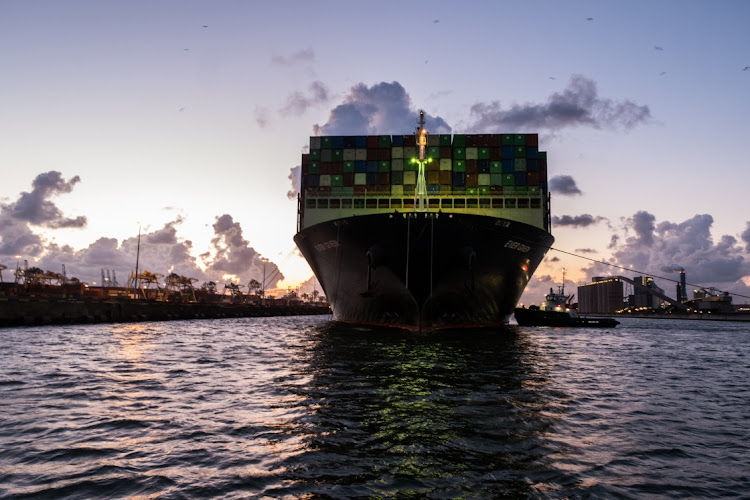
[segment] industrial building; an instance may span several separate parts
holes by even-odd
[[[578,308],[579,312],[584,314],[595,313],[610,314],[620,310],[624,307],[623,283],[618,276],[612,277],[594,277],[592,282],[578,287]]]

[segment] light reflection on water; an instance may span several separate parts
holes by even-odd
[[[750,441],[749,392],[745,378],[750,366],[750,330],[745,324],[627,320],[615,329],[597,330],[511,327],[496,331],[457,331],[428,336],[327,323],[325,316],[5,329],[0,334],[0,497],[90,498],[119,496],[206,497],[454,498],[543,497],[740,496],[750,489]]]

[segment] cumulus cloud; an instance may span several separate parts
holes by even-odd
[[[80,182],[80,176],[75,176],[67,181],[63,179],[62,174],[56,171],[51,171],[37,175],[32,184],[32,192],[22,192],[17,201],[7,206],[3,206],[2,210],[14,219],[49,228],[81,228],[86,226],[87,222],[86,217],[82,216],[71,218],[65,217],[60,210],[49,198],[57,195],[71,192],[76,183]]]
[[[750,253],[750,222],[747,222],[747,226],[745,231],[741,234],[741,238],[745,243],[746,244],[745,248],[748,253]]]
[[[215,235],[211,242],[215,251],[214,256],[210,258],[210,262],[206,261],[209,270],[219,272],[223,276],[230,275],[242,281],[241,277],[252,275],[262,277],[264,264],[261,255],[251,247],[249,241],[244,238],[240,223],[234,221],[232,216],[227,214],[217,217],[213,227]],[[276,264],[268,262],[265,277],[274,276],[274,284],[284,278]]]
[[[596,217],[589,214],[583,214],[576,216],[565,215],[561,216],[553,216],[552,221],[553,225],[558,226],[587,227],[598,223],[602,221],[607,221],[606,217],[596,216]]]
[[[280,112],[282,116],[287,117],[291,116],[296,117],[300,116],[306,112],[310,107],[326,104],[329,100],[329,94],[328,90],[323,83],[319,81],[315,81],[309,86],[308,93],[298,92],[294,92],[289,95],[287,99],[287,104],[282,108]]]
[[[667,272],[684,269],[690,282],[704,286],[713,286],[745,295],[748,290],[742,279],[750,276],[750,262],[747,257],[747,247],[739,242],[734,236],[724,235],[714,242],[711,232],[713,221],[712,215],[700,214],[682,222],[657,221],[655,216],[645,211],[640,211],[624,220],[619,230],[619,237],[612,240],[612,263],[644,273]]]
[[[501,133],[508,130],[543,130],[556,131],[567,127],[586,126],[598,129],[618,129],[629,130],[638,125],[646,123],[651,119],[651,114],[648,106],[637,104],[628,99],[617,101],[599,96],[596,84],[593,80],[580,75],[573,75],[566,89],[559,93],[555,93],[548,98],[546,103],[515,104],[504,110],[498,101],[487,103],[478,103],[471,107],[473,122],[469,128],[483,131]]]
[[[287,198],[291,200],[295,200],[301,188],[301,166],[296,166],[291,168],[288,178],[290,181],[292,187],[287,193]]]
[[[327,122],[322,125],[316,124],[313,129],[315,135],[366,135],[389,134],[408,134],[414,132],[418,110],[412,107],[411,98],[399,82],[381,82],[369,87],[362,82],[351,88],[341,104],[330,111]],[[426,113],[427,129],[432,133],[450,133],[451,129],[443,119]]]
[[[313,63],[315,62],[315,55],[313,49],[303,49],[291,54],[287,56],[282,56],[276,55],[272,57],[272,63],[277,66],[283,66],[287,67]]]
[[[560,176],[555,176],[549,179],[548,183],[550,191],[557,194],[569,196],[580,195],[582,194],[575,181],[571,176],[562,175]]]

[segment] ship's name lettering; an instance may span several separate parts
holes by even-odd
[[[531,248],[530,246],[514,241],[510,240],[505,244],[505,248],[514,249],[518,251],[523,253],[527,253]]]
[[[330,240],[325,242],[317,244],[314,248],[318,251],[324,251],[329,249],[338,247],[339,245],[337,241],[335,240]]]

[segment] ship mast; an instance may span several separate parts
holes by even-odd
[[[426,196],[425,163],[431,162],[431,159],[425,157],[425,151],[427,143],[427,132],[425,128],[425,122],[424,111],[420,109],[420,114],[417,128],[415,133],[416,139],[416,143],[419,148],[419,158],[411,161],[418,163],[418,173],[415,197],[415,202],[414,207],[415,211],[423,212],[427,209]]]

